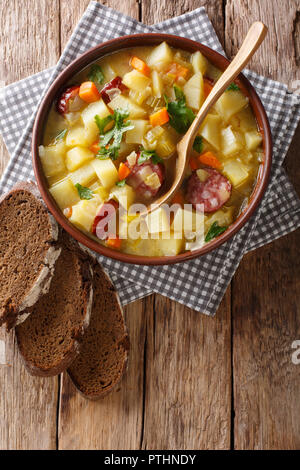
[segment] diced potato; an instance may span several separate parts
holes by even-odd
[[[262,136],[259,132],[255,131],[250,131],[245,133],[245,137],[246,145],[247,149],[251,151],[256,150],[257,147],[261,144],[262,140]]]
[[[145,75],[136,70],[133,70],[125,74],[122,80],[123,84],[127,86],[129,88],[138,91],[143,91],[146,87],[150,85],[151,81],[151,79]]]
[[[154,70],[151,75],[152,81],[152,85],[153,93],[155,97],[161,98],[163,94],[163,82],[161,77],[156,70]]]
[[[114,199],[118,201],[120,205],[121,206],[126,210],[128,210],[131,205],[133,204],[135,197],[135,193],[132,187],[126,184],[122,187],[114,186],[111,191],[109,195],[109,199]]]
[[[170,224],[169,217],[166,211],[162,208],[158,208],[158,209],[152,212],[148,215],[147,215],[145,219],[147,224],[148,230],[150,234],[157,234],[163,232],[169,232],[170,228]]]
[[[206,71],[208,66],[208,62],[207,60],[200,51],[198,51],[191,55],[191,61],[194,71],[194,73],[201,72],[203,76],[204,75]]]
[[[249,105],[248,105],[239,112],[234,115],[230,118],[230,122],[234,127],[243,132],[246,132],[252,130],[257,130],[257,125],[255,117]]]
[[[150,86],[147,86],[143,91],[139,91],[131,89],[129,91],[129,96],[136,104],[140,105],[152,94],[152,90]]]
[[[157,248],[158,253],[157,256],[174,256],[180,253],[183,249],[184,241],[182,237],[178,238],[178,234],[171,233],[169,239],[162,239],[156,240]]]
[[[243,138],[241,134],[237,132],[232,130],[231,126],[229,126],[221,131],[222,151],[223,155],[227,157],[232,155],[236,153],[242,149],[243,145]]]
[[[248,98],[242,94],[242,92],[238,90],[231,90],[224,92],[215,105],[216,110],[227,123],[231,117],[235,114],[242,110],[248,103]]]
[[[66,138],[66,144],[68,147],[81,146],[85,147],[86,146],[90,146],[96,139],[99,132],[98,130],[93,127],[88,127],[86,128],[80,125],[74,125],[68,132]]]
[[[73,147],[72,149],[67,152],[66,159],[66,165],[68,170],[70,171],[74,171],[88,161],[94,158],[94,155],[89,149],[81,147]]]
[[[88,186],[92,181],[96,179],[97,176],[94,168],[91,163],[87,163],[73,172],[69,173],[70,178],[74,185],[78,183],[82,185],[83,186]]]
[[[246,166],[241,163],[236,161],[237,160],[230,160],[225,163],[224,164],[223,170],[224,174],[228,177],[231,182],[235,187],[245,182],[249,175],[248,171]]]
[[[94,197],[89,200],[80,200],[77,204],[72,207],[72,214],[70,218],[69,217],[70,222],[74,224],[80,228],[85,230],[89,232],[91,229],[92,225],[97,213],[99,207],[102,203],[98,197]]]
[[[93,167],[103,187],[108,188],[112,187],[116,182],[118,179],[118,172],[114,164],[111,159],[102,160],[96,159],[91,164]]]
[[[74,185],[72,181],[68,178],[55,185],[50,188],[50,192],[53,197],[58,205],[62,210],[68,207],[70,207],[77,203],[80,199],[78,192]]]
[[[184,86],[183,91],[186,97],[186,102],[188,106],[194,109],[199,109],[204,99],[203,84],[203,77],[201,72],[197,72],[190,78]]]
[[[102,119],[110,115],[110,112],[108,108],[102,99],[99,99],[101,100],[89,104],[83,111],[82,114],[82,118],[85,128],[89,128],[97,134],[99,131],[97,125],[95,121],[95,116],[97,115]]]
[[[135,127],[133,129],[126,132],[126,143],[129,143],[142,144],[142,140],[144,136],[147,129],[147,127],[149,123],[147,120],[131,120],[131,124]]]
[[[111,100],[109,105],[111,109],[115,110],[116,109],[124,109],[128,110],[129,114],[129,118],[134,119],[142,118],[146,115],[146,111],[141,107],[134,103],[131,99],[126,97],[122,95],[117,96]]]
[[[102,202],[106,201],[109,197],[109,193],[107,189],[102,186],[99,186],[94,189],[93,190],[94,194],[98,196]]]
[[[217,211],[212,214],[207,216],[205,222],[205,233],[206,233],[214,222],[217,222],[219,226],[223,227],[228,226],[232,223],[233,219],[233,208],[231,207],[232,208],[224,209],[224,208]]]
[[[174,217],[173,222],[171,227],[174,232],[180,232],[180,233],[184,232],[190,238],[191,232],[203,232],[204,228],[204,214],[193,210],[189,210],[180,208],[178,208]]]
[[[153,49],[150,54],[147,61],[148,65],[155,68],[161,65],[161,64],[166,65],[171,62],[172,62],[173,58],[173,54],[171,49],[167,43],[163,42]]]
[[[167,130],[164,130],[163,134],[158,138],[157,143],[155,147],[155,149],[160,158],[168,158],[172,155],[173,155],[176,150],[176,144]]]
[[[39,146],[39,154],[45,175],[48,177],[54,176],[64,172],[66,168],[65,165],[65,160],[66,146],[64,140],[57,142],[57,144],[49,146],[43,147],[45,146]]]
[[[208,114],[200,128],[199,133],[208,143],[212,145],[215,149],[220,150],[220,131],[221,119],[219,115],[209,114]]]

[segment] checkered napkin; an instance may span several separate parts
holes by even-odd
[[[285,85],[265,78],[247,70],[245,74],[254,86],[261,98],[269,117],[274,141],[274,161],[269,185],[258,211],[233,238],[211,253],[194,260],[176,265],[155,267],[125,264],[99,255],[99,260],[108,271],[119,293],[123,305],[154,292],[162,294],[205,314],[214,315],[226,289],[242,258],[245,253],[284,235],[300,226],[300,202],[281,165],[285,156],[300,118],[300,97],[289,93]],[[204,9],[200,8],[183,15],[149,27],[96,2],[91,2],[72,35],[56,67],[49,69],[1,89],[0,130],[12,158],[0,182],[0,193],[6,192],[19,180],[34,178],[31,163],[31,136],[34,117],[42,96],[59,73],[73,60],[88,49],[106,40],[125,35],[146,32],[163,32],[183,36],[200,42],[222,53],[222,48]]]

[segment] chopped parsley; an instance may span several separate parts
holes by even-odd
[[[221,234],[226,231],[227,227],[220,227],[217,221],[215,221],[211,226],[208,231],[205,237],[205,242],[209,242],[210,241]]]
[[[67,129],[63,129],[55,138],[53,144],[55,145],[56,143],[64,138],[67,132]]]
[[[240,90],[240,89],[238,85],[237,86],[234,82],[230,84],[226,90],[227,91],[236,91]]]
[[[194,141],[193,148],[196,152],[201,153],[202,153],[203,149],[203,140],[201,136],[196,136],[195,140]]]
[[[169,123],[178,133],[182,134],[186,133],[193,121],[195,117],[195,115],[191,108],[186,106],[186,100],[185,96],[183,92],[178,86],[174,85],[174,89],[176,100],[170,102],[167,96],[164,96],[168,113],[170,118]],[[198,153],[202,153],[203,144],[201,136],[197,136],[194,142],[193,147]]]
[[[195,117],[194,113],[191,108],[186,107],[186,99],[184,94],[182,90],[178,86],[174,85],[174,89],[176,100],[174,101],[169,101],[168,96],[164,95],[167,110],[170,118],[169,123],[178,133],[183,134],[187,131],[193,121]]]
[[[124,180],[121,180],[117,182],[116,181],[116,186],[120,187],[124,187],[125,183],[126,183],[126,179],[122,179]]]
[[[148,150],[142,149],[140,153],[140,155],[138,159],[138,164],[140,165],[151,159],[153,164],[157,164],[161,162],[162,162],[162,160],[157,154],[154,150]]]
[[[95,83],[102,84],[102,83],[104,80],[104,75],[102,70],[100,66],[96,64],[93,64],[88,75],[88,79],[93,82]]]
[[[109,115],[104,118],[100,118],[99,115],[96,115],[94,118],[97,125],[98,126],[100,135],[103,134],[104,134],[104,130],[107,125],[113,120],[113,116],[111,115]]]
[[[81,185],[82,184],[77,183],[75,186],[78,192],[80,199],[82,199],[89,200],[93,198],[93,191],[90,189]]]
[[[110,158],[115,161],[118,157],[118,154],[123,135],[123,133],[134,128],[134,127],[129,120],[125,121],[128,117],[130,113],[126,110],[118,109],[114,111],[114,114],[103,119],[101,119],[97,114],[95,117],[95,121],[99,129],[100,135],[100,143],[101,147],[96,157],[102,159]],[[107,124],[112,121],[114,121],[114,125],[111,129],[106,132],[104,130]]]

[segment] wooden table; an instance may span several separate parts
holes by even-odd
[[[132,345],[129,369],[119,391],[99,402],[89,402],[80,397],[66,375],[49,379],[32,378],[25,371],[17,352],[13,335],[0,334],[5,337],[8,366],[0,365],[0,449],[295,449],[300,448],[300,366],[292,363],[292,342],[300,338],[300,292],[299,231],[245,256],[224,298],[215,318],[208,318],[158,295],[136,302],[125,309]],[[258,72],[296,87],[295,80],[299,80],[300,46],[300,0],[140,0],[110,0],[103,3],[149,24],[184,13],[202,5],[206,7],[208,14],[229,57],[236,52],[249,25],[259,18],[269,26],[269,35],[250,65]],[[25,0],[21,6],[18,0],[0,0],[0,79],[8,84],[55,64],[73,29],[90,0]],[[299,135],[298,131],[286,160],[286,169],[296,187],[300,192]],[[0,172],[10,158],[2,142],[0,152]]]

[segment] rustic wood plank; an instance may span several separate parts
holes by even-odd
[[[229,287],[215,318],[211,319],[160,296],[156,296],[154,315],[148,317],[147,331],[146,360],[145,412],[142,448],[147,449],[226,449],[230,447],[231,408],[231,364],[230,357],[231,344],[230,289]],[[205,6],[219,34],[220,40],[223,41],[223,19],[222,2],[196,1],[172,2],[165,0],[144,0],[142,4],[142,21],[152,23],[176,16],[200,6]]]
[[[1,413],[0,424],[0,449],[56,449],[56,420],[58,385],[58,378],[48,379],[32,378],[28,374],[22,364],[16,346],[13,333],[8,334],[1,330],[0,338],[5,344],[5,357],[1,357],[5,364],[0,364],[0,407]],[[29,8],[20,8],[20,3],[15,0],[1,0],[0,35],[0,81],[6,84],[25,77],[55,63],[59,55],[59,36],[58,32],[59,16],[58,0],[50,2],[43,0],[32,0]],[[2,172],[9,158],[8,154],[1,140],[0,147],[0,173]]]
[[[230,296],[227,294],[215,318],[207,318],[198,313],[160,296],[156,297],[154,315],[148,316],[147,331],[146,358],[145,414],[142,449],[226,449],[230,448],[231,408],[231,347]]]
[[[234,440],[236,449],[300,449],[300,404],[298,399],[300,382],[299,369],[291,362],[292,342],[300,337],[299,287],[300,272],[299,259],[299,231],[245,256],[234,279],[232,287],[234,399]],[[227,52],[230,56],[236,52],[247,29],[254,20],[260,19],[266,23],[269,28],[269,34],[261,48],[252,61],[251,67],[257,71],[291,85],[299,73],[295,57],[295,50],[299,50],[299,37],[293,36],[299,1],[274,0],[270,9],[270,3],[253,0],[236,2],[228,0],[226,6],[226,21],[225,42]],[[300,172],[297,156],[300,143],[300,134],[299,129],[287,159],[287,167],[300,194]]]
[[[258,19],[262,21],[268,26],[269,30],[268,35],[258,52],[254,56],[249,64],[250,68],[271,78],[280,80],[293,88],[293,80],[300,79],[299,70],[299,46],[300,0],[273,0],[269,2],[257,0],[241,1],[227,0],[226,5],[225,27],[226,29],[226,52],[231,57],[237,50],[251,23]],[[298,41],[296,36],[298,32]]]
[[[67,374],[63,375],[61,390],[59,421],[59,449],[139,449],[142,437],[143,419],[143,406],[144,348],[147,317],[152,314],[153,297],[133,303],[125,309],[125,314],[131,342],[131,346],[128,371],[118,391],[98,402],[91,402],[81,397],[72,384]],[[75,25],[90,1],[75,1],[71,3],[65,0],[61,0],[61,37],[62,45],[65,44]],[[139,19],[139,4],[133,0],[126,2],[119,2],[114,0],[101,3]]]
[[[130,338],[130,352],[128,370],[116,391],[99,401],[88,401],[78,393],[67,374],[63,374],[59,420],[59,449],[139,449],[142,436],[143,416],[144,348],[147,318],[152,314],[153,299],[149,298],[145,300],[139,301],[125,308],[125,316]]]

